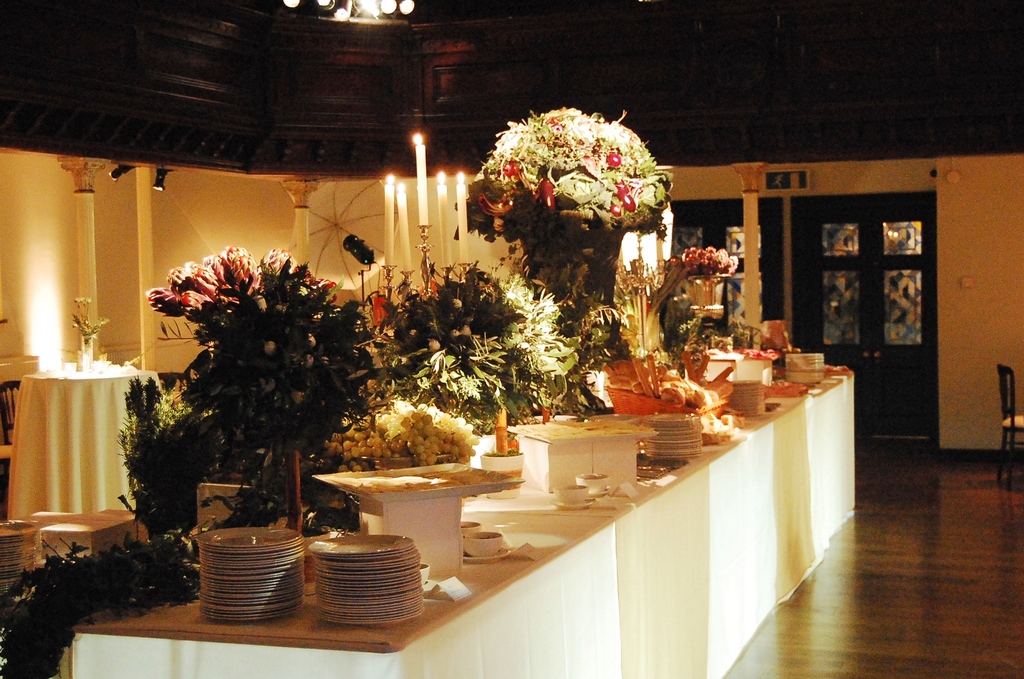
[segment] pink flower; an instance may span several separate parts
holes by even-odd
[[[281,273],[283,270],[286,274],[292,270],[291,260],[291,253],[286,250],[280,249],[272,249],[263,259],[263,265],[270,271],[274,273]],[[283,268],[288,265],[288,270]]]
[[[185,315],[185,309],[176,293],[169,288],[155,288],[147,291],[147,298],[151,307],[158,312],[169,317],[180,317]]]
[[[260,270],[258,264],[246,249],[231,246],[225,249],[220,256],[226,268],[230,270],[236,287],[239,291],[246,292],[260,284]]]
[[[186,312],[193,309],[199,310],[213,304],[213,299],[202,294],[192,290],[188,290],[181,295],[181,302],[185,308]]]
[[[172,269],[168,275],[168,281],[170,288],[179,296],[186,291],[194,288],[194,278],[199,269],[199,265],[194,262],[186,262],[183,266]]]

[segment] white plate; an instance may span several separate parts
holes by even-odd
[[[561,510],[570,511],[588,509],[596,500],[589,498],[582,503],[576,504],[568,504],[562,503],[554,499],[552,503],[557,509]]]
[[[470,564],[483,564],[492,563],[506,558],[514,550],[504,547],[499,550],[497,554],[490,556],[479,556],[475,557],[466,555],[463,556],[463,563]]]

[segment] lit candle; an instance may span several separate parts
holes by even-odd
[[[662,251],[663,259],[667,261],[671,259],[672,253],[674,218],[674,214],[668,205],[663,212],[663,220],[666,230],[666,234],[662,246]]]
[[[401,245],[403,261],[403,271],[412,271],[412,256],[409,230],[407,198],[405,187],[403,183],[398,183],[397,188],[398,228]]]
[[[422,135],[416,134],[413,138],[415,148],[417,179],[417,197],[418,203],[419,225],[424,225],[429,224],[427,195],[426,159]]]
[[[630,268],[633,262],[638,259],[640,255],[639,244],[639,240],[636,232],[631,231],[624,234],[620,246],[620,258],[622,263],[626,268]]]
[[[659,256],[659,251],[656,233],[646,233],[641,236],[639,243],[640,257],[646,267],[652,270],[656,268]]]
[[[438,215],[437,224],[438,232],[441,238],[440,259],[440,263],[442,267],[450,265],[449,238],[447,234],[446,217],[448,206],[448,192],[446,184],[446,177],[444,172],[439,172],[437,176],[437,187]]]
[[[395,234],[394,230],[395,220],[395,179],[393,175],[387,175],[384,187],[384,224],[385,264],[390,265],[395,265],[395,255],[394,246]]]
[[[457,176],[456,196],[457,208],[460,263],[469,263],[468,237],[467,193],[464,174],[460,172]]]

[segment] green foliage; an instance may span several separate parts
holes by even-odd
[[[88,556],[75,553],[68,557],[50,555],[41,568],[25,572],[0,603],[0,655],[3,659],[0,675],[1,679],[49,679],[57,674],[61,657],[74,638],[73,627],[95,613],[107,610],[122,612],[171,603],[186,603],[197,598],[200,577],[186,542],[177,535],[154,536],[147,544],[127,539],[125,546]]]
[[[460,278],[447,274],[435,279],[430,295],[414,291],[386,307],[378,338],[383,380],[386,392],[414,404],[428,404],[469,421],[478,433],[492,433],[497,413],[505,407],[512,423],[530,417],[535,409],[547,405],[560,389],[557,380],[575,361],[575,345],[557,334],[557,309],[548,297],[536,297],[525,279],[501,283],[474,266]]]
[[[303,473],[317,467],[326,442],[334,433],[343,432],[369,412],[365,390],[374,364],[367,347],[371,337],[363,311],[357,302],[335,305],[336,284],[313,276],[306,265],[294,265],[288,252],[274,249],[258,263],[242,248],[227,248],[223,253],[205,258],[202,264],[188,263],[169,272],[168,287],[149,291],[150,306],[168,316],[185,318],[202,349],[183,376],[182,399],[203,415],[202,430],[220,433],[225,443],[225,453],[218,468],[219,480],[244,486],[233,524],[265,525],[284,515],[285,455],[296,450],[301,454]]]
[[[189,530],[196,525],[196,489],[216,465],[222,444],[215,432],[202,432],[202,415],[169,392],[161,392],[154,380],[132,379],[125,397],[127,409],[125,422],[119,436],[129,480],[130,491],[137,519],[154,535],[172,530]]]

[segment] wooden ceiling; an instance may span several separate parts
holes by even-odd
[[[990,0],[791,0],[765,1],[665,0],[653,2],[597,0],[588,11],[569,11],[582,2],[419,0],[411,21],[374,25],[338,22],[287,12],[278,0],[3,0],[0,4],[0,147],[102,158],[120,162],[214,169],[280,176],[378,176],[387,171],[413,173],[411,132],[422,129],[428,139],[432,165],[476,169],[508,121],[553,108],[571,106],[627,120],[663,165],[714,165],[755,160],[777,163],[1024,152],[1024,4]]]

